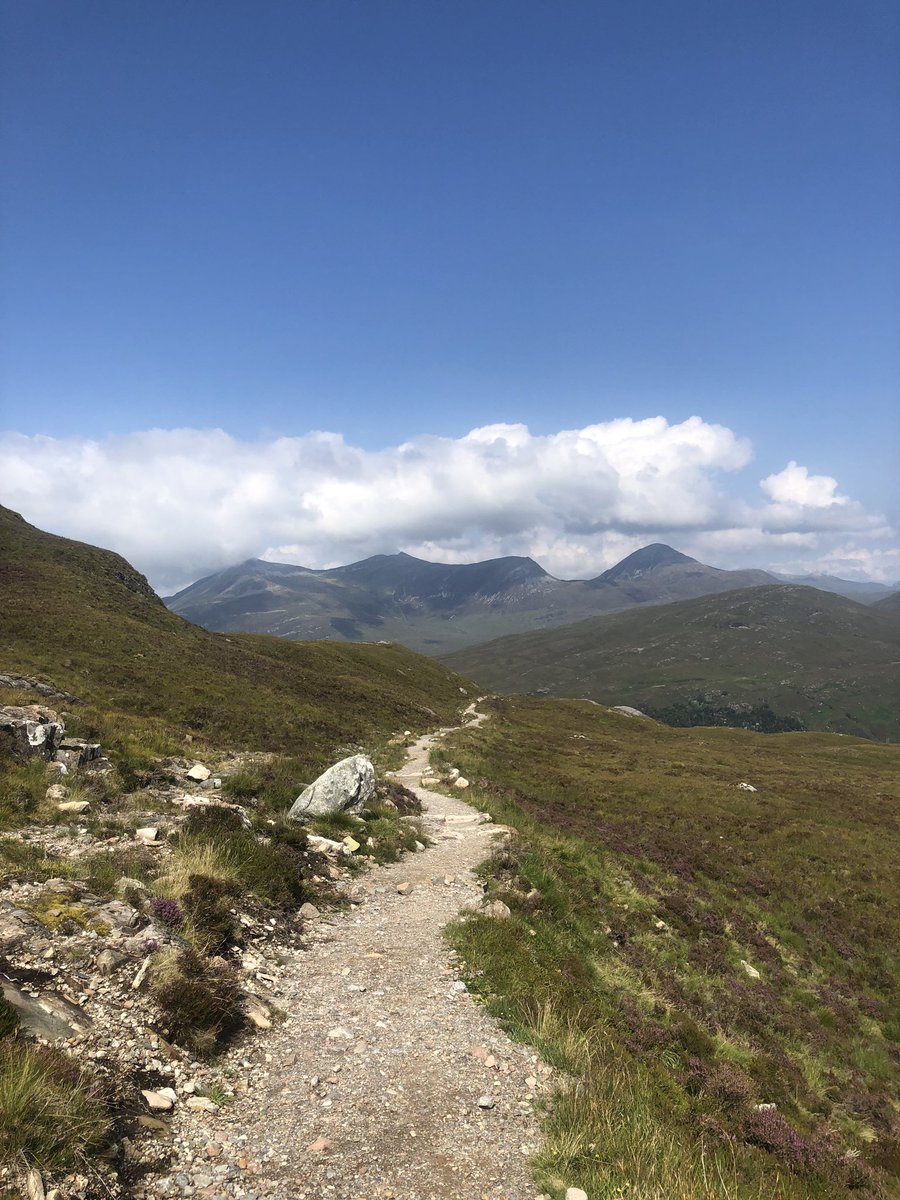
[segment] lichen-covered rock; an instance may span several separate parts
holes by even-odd
[[[327,770],[296,799],[287,816],[293,820],[302,820],[307,817],[324,815],[335,812],[359,812],[372,800],[375,788],[375,774],[372,762],[364,755],[355,755],[339,762]]]
[[[15,761],[24,762],[37,758],[49,761],[53,759],[64,737],[65,731],[63,723],[54,711],[38,704],[22,706],[5,706],[0,709],[0,754],[12,757]]]

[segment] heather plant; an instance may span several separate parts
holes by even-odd
[[[243,1021],[243,996],[238,972],[221,958],[208,958],[188,947],[178,951],[167,951],[159,954],[153,962],[152,977],[152,993],[159,1007],[169,1035],[177,1042],[202,1055],[209,1055],[216,1047],[239,1029]]]
[[[184,922],[184,913],[176,900],[155,896],[150,899],[148,907],[154,918],[163,925],[171,929],[178,929]]]

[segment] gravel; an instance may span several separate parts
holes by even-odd
[[[310,920],[304,948],[290,951],[277,988],[285,1019],[249,1043],[226,1054],[219,1066],[236,1098],[213,1112],[189,1111],[180,1099],[170,1124],[172,1160],[164,1172],[145,1176],[133,1191],[142,1200],[176,1196],[350,1200],[533,1200],[536,1192],[529,1163],[541,1144],[534,1103],[551,1084],[550,1070],[529,1048],[513,1043],[461,984],[454,958],[442,938],[442,929],[462,909],[479,905],[483,892],[470,873],[504,831],[478,821],[464,802],[417,787],[433,736],[418,740],[398,778],[419,796],[426,808],[425,828],[435,844],[395,865],[375,868],[350,886],[351,907]]]

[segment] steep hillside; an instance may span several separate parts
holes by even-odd
[[[332,570],[315,570],[253,559],[198,581],[165,601],[173,611],[209,629],[272,633],[289,639],[394,640],[428,654],[444,653],[507,633],[550,628],[596,614],[773,582],[773,577],[758,571],[726,571],[708,567],[667,546],[656,544],[639,550],[593,581],[555,579],[530,558],[508,557],[469,564],[435,564],[405,554],[379,555]]]
[[[115,553],[38,531],[9,509],[0,510],[0,672],[39,678],[103,710],[131,717],[121,728],[141,727],[141,736],[161,747],[188,731],[215,744],[280,750],[323,763],[339,745],[406,726],[419,729],[455,718],[466,683],[441,666],[396,645],[297,644],[270,637],[212,634],[168,611],[140,574]],[[83,725],[102,718],[78,708],[74,718]],[[105,717],[104,739],[114,736],[115,722]]]
[[[811,588],[780,586],[757,588],[610,615],[539,633],[509,637],[447,656],[444,661],[488,687],[505,692],[541,692],[559,696],[588,697],[608,704],[663,705],[702,694],[720,694],[725,700],[755,704],[767,701],[778,714],[797,716],[808,728],[849,732],[892,741],[900,737],[900,623],[889,614]]]

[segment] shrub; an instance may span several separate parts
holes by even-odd
[[[221,959],[206,959],[190,947],[180,951],[161,954],[154,963],[152,990],[172,1038],[199,1054],[210,1054],[217,1044],[234,1033],[242,1024],[243,996],[237,972]]]
[[[152,897],[149,903],[149,907],[152,914],[160,923],[172,929],[176,929],[184,923],[184,915],[177,901],[160,897]]]
[[[774,1110],[752,1110],[744,1119],[742,1131],[744,1141],[776,1156],[793,1172],[803,1172],[815,1170],[824,1166],[826,1157],[822,1146],[804,1137],[795,1130],[780,1113]]]
[[[376,783],[376,798],[380,801],[390,801],[400,815],[420,815],[423,811],[421,802],[414,793],[399,783],[393,780],[382,779]]]
[[[246,828],[238,812],[232,809],[216,805],[191,808],[182,828],[182,837],[200,837],[215,840],[225,840],[246,835]]]
[[[261,788],[260,778],[255,774],[247,772],[240,772],[222,779],[222,790],[224,794],[235,800],[247,799],[255,796]]]
[[[236,925],[230,910],[231,903],[238,890],[232,881],[215,876],[193,873],[189,878],[188,887],[181,897],[182,922],[188,939],[206,952],[212,954],[219,954],[232,943],[236,934]],[[169,902],[177,909],[179,905],[174,900]]]
[[[57,1049],[30,1045],[9,1038],[0,1043],[0,1163],[33,1166],[46,1171],[69,1169],[83,1159],[85,1153],[102,1145],[108,1130],[107,1112],[96,1080]]]

